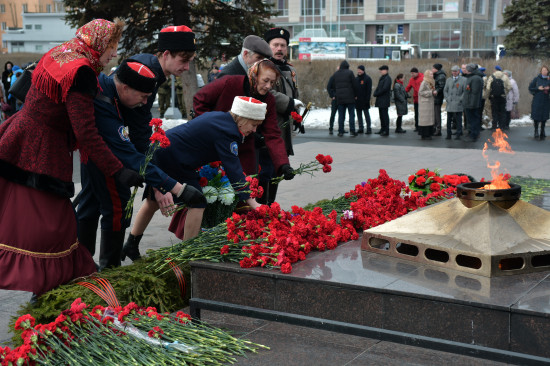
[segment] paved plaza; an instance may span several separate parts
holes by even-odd
[[[423,141],[409,129],[407,134],[399,135],[392,134],[387,139],[376,135],[365,135],[352,138],[347,135],[343,137],[329,136],[327,130],[308,130],[306,134],[295,137],[295,155],[290,158],[293,167],[313,160],[317,154],[331,155],[334,160],[332,172],[328,174],[318,173],[313,177],[305,175],[281,183],[277,200],[285,210],[294,205],[300,206],[339,196],[352,189],[357,184],[378,176],[379,169],[385,169],[390,177],[406,181],[410,174],[421,168],[438,169],[443,174],[466,173],[477,179],[490,179],[490,171],[482,154],[483,142],[490,137],[490,131],[483,131],[480,140],[474,144],[436,137],[431,141]],[[214,325],[233,330],[254,341],[270,346],[272,349],[258,356],[239,360],[238,365],[454,365],[501,365],[498,363],[452,354],[331,332],[205,311],[201,318]],[[491,151],[489,157],[501,161],[501,171],[516,176],[550,179],[550,160],[547,153],[550,149],[550,141],[534,141],[531,127],[517,127],[511,129],[509,142],[516,154],[501,154]],[[10,316],[14,315],[19,306],[30,299],[30,293],[0,290],[0,345],[6,344],[11,339],[7,327]],[[145,233],[141,243],[142,251],[159,248],[179,241],[167,228],[170,220],[157,214]],[[77,192],[80,187],[77,168],[75,177]],[[136,202],[136,213],[140,203]],[[128,258],[124,264],[130,264]]]

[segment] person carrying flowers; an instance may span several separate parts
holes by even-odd
[[[246,183],[246,178],[239,158],[240,152],[239,148],[247,136],[255,132],[265,119],[267,108],[267,104],[251,97],[235,96],[230,112],[210,112],[202,114],[188,122],[175,127],[167,131],[166,135],[170,141],[170,146],[164,149],[157,150],[153,159],[156,165],[170,176],[193,187],[200,189],[198,168],[211,162],[220,161],[224,168],[228,178],[232,185],[242,187],[236,191],[240,199],[253,209],[260,206],[250,194],[242,189]],[[130,234],[139,242],[148,224],[159,207],[156,201],[158,195],[152,195],[151,188],[147,186],[145,192],[147,198],[141,207],[137,215]],[[183,241],[197,236],[201,228],[201,224],[206,202],[191,204],[186,214],[175,216],[184,221]]]
[[[128,58],[122,62],[114,75],[108,76],[102,73],[99,77],[101,92],[94,100],[96,123],[99,133],[112,151],[125,166],[137,171],[146,164],[146,156],[138,151],[128,136],[128,129],[119,110],[119,104],[129,108],[145,104],[156,86],[156,74],[144,64]],[[131,212],[127,215],[124,209],[127,205],[131,195],[129,188],[114,181],[100,171],[93,161],[82,161],[81,170],[83,189],[82,199],[89,203],[78,207],[77,216],[79,221],[97,221],[101,213],[101,234],[99,268],[121,266],[121,254],[126,228],[130,226]],[[146,183],[156,188],[154,192],[158,196],[162,206],[170,206],[176,201],[197,203],[204,199],[202,193],[191,186],[183,185],[152,164],[147,164],[144,177]],[[96,243],[96,231],[87,232],[80,230],[79,240],[94,256]],[[151,138],[152,143],[160,142],[161,148],[169,143],[165,136],[161,134]],[[174,196],[164,195],[170,191]]]
[[[73,151],[78,148],[82,156],[87,156],[105,175],[126,185],[139,185],[142,180],[137,172],[124,168],[99,135],[95,123],[93,101],[98,89],[98,74],[116,56],[123,23],[96,19],[78,29],[75,38],[52,49],[42,57],[33,73],[32,83],[22,109],[0,126],[0,187],[3,193],[0,202],[0,211],[4,213],[0,222],[0,289],[30,291],[39,295],[74,278],[90,274],[97,271],[90,253],[77,241],[77,224],[70,198],[74,195],[73,172]]]

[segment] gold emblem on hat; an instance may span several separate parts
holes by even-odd
[[[280,32],[281,35],[284,35],[284,30],[281,29]]]

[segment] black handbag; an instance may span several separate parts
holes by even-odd
[[[32,71],[36,65],[36,63],[33,63],[25,68],[22,74],[18,77],[14,83],[10,88],[8,92],[12,95],[17,99],[24,102],[27,94],[30,88],[32,79]]]

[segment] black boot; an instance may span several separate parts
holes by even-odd
[[[402,116],[399,116],[396,121],[396,126],[395,133],[406,133],[406,130],[402,129]]]
[[[541,122],[540,129],[540,140],[545,140],[545,125],[546,121],[542,121],[544,122]]]
[[[263,189],[263,193],[261,197],[256,199],[257,202],[261,204],[268,204],[268,200],[269,188],[270,184],[269,181],[261,180],[259,182],[259,187],[260,185]]]
[[[275,202],[277,193],[278,185],[279,184],[276,184],[270,183],[269,186],[267,200],[268,198],[268,204],[270,205]]]
[[[98,220],[78,220],[78,239],[79,243],[85,247],[90,253],[93,257],[95,255],[96,241],[97,232],[98,224]]]
[[[125,261],[127,255],[133,262],[141,258],[139,250],[139,244],[141,239],[143,235],[134,236],[130,233],[128,238],[122,249],[121,254],[121,261]]]
[[[121,265],[121,252],[124,240],[125,235],[125,231],[121,231],[101,230],[100,253],[100,258],[99,265],[100,271],[106,268],[113,267],[117,267]]]
[[[539,138],[538,126],[539,122],[538,121],[534,121],[534,137],[535,139]]]

